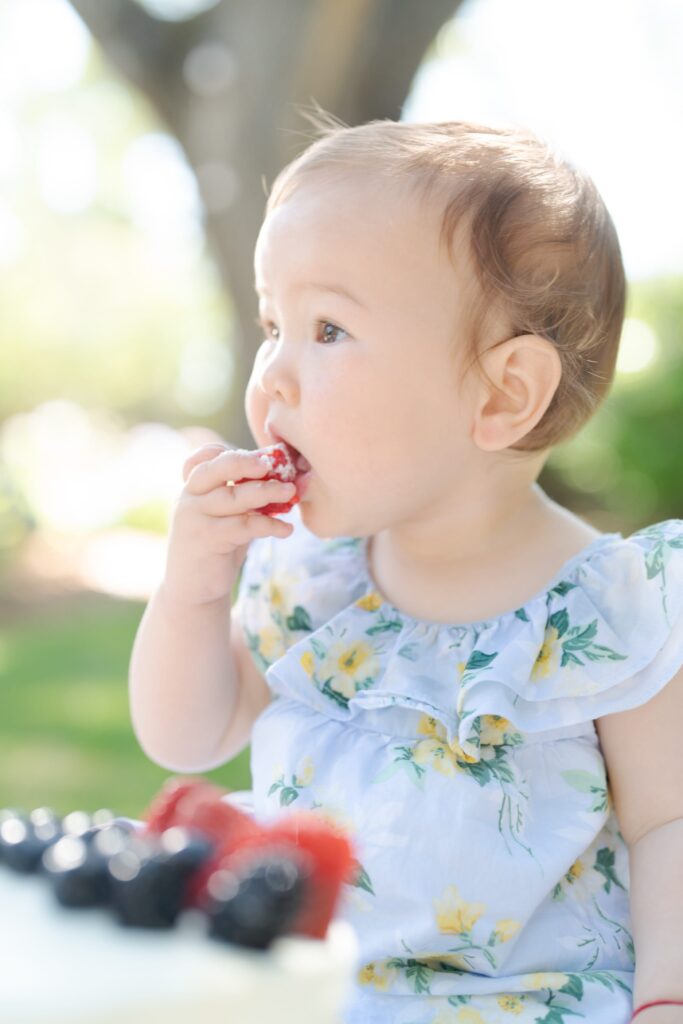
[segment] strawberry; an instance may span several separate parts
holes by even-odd
[[[214,850],[189,878],[183,899],[184,905],[206,909],[210,902],[207,884],[213,872],[223,869],[240,874],[247,872],[263,855],[303,857],[310,867],[301,904],[287,932],[323,939],[339,901],[342,883],[352,884],[357,864],[351,842],[342,831],[311,811],[291,812],[269,824],[260,824],[251,816],[222,798],[229,792],[203,779],[171,778],[170,779],[151,803],[144,817],[146,824],[144,832],[159,834],[174,826],[180,826],[205,836],[214,846]]]
[[[269,461],[269,470],[263,480],[277,479],[286,482],[295,482],[297,475],[296,461],[299,453],[284,441],[271,446],[257,450],[257,454]],[[258,509],[259,514],[271,515],[280,514],[290,511],[293,505],[299,502],[299,497],[296,492],[287,502],[273,502]],[[234,482],[236,483],[244,482],[244,478]]]
[[[186,905],[195,905],[204,889],[206,881],[226,852],[238,846],[247,839],[259,835],[262,829],[250,815],[221,799],[228,791],[203,779],[192,780],[173,778],[166,783],[145,814],[146,827],[143,832],[159,834],[171,827],[179,826],[204,835],[213,843],[214,851],[189,880],[184,901]]]
[[[304,901],[288,931],[316,938],[324,938],[340,897],[342,883],[351,881],[355,862],[351,843],[344,834],[310,811],[300,811],[288,814],[227,852],[220,860],[219,867],[239,871],[264,849],[280,850],[290,847],[309,856],[312,864]]]
[[[225,791],[203,779],[176,776],[168,779],[154,798],[142,816],[146,826],[144,831],[159,835],[168,828],[179,823],[177,819],[182,802],[185,801],[186,812],[190,805],[197,799],[211,797],[218,800]]]

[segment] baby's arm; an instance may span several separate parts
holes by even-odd
[[[291,531],[291,525],[258,512],[258,507],[290,498],[294,486],[261,479],[269,468],[252,453],[213,448],[209,451],[202,449],[184,466],[185,486],[173,513],[164,579],[147,606],[136,635],[130,663],[129,688],[132,723],[141,746],[151,759],[174,772],[206,771],[228,760],[248,742],[252,722],[269,701],[266,682],[255,666],[243,638],[237,605],[231,617],[231,594],[251,539],[267,536],[286,537]],[[246,481],[228,489],[226,482],[234,479]]]

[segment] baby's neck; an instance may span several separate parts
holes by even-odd
[[[516,509],[508,509],[504,522],[488,535],[480,528],[474,538],[460,534],[451,544],[442,540],[441,551],[421,549],[414,536],[389,529],[374,536],[368,544],[369,569],[379,593],[393,605],[409,616],[424,620],[456,624],[490,619],[522,605],[542,590],[568,560],[599,536],[599,532],[547,497],[537,484],[532,486],[527,501],[520,501]]]

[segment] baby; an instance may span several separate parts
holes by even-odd
[[[358,856],[357,871],[344,890],[341,912],[357,929],[362,954],[343,1024],[498,1024],[502,1021],[562,1023],[566,1015],[593,1024],[628,1024],[635,1004],[683,998],[683,806],[679,731],[683,704],[683,521],[667,520],[631,534],[602,533],[545,495],[536,480],[553,447],[575,434],[597,409],[612,381],[625,308],[624,271],[615,227],[592,180],[527,131],[460,122],[415,124],[379,120],[351,128],[319,115],[317,137],[274,181],[254,256],[263,335],[246,393],[246,415],[258,449],[284,442],[297,454],[295,480],[269,480],[269,463],[259,453],[207,445],[188,458],[170,530],[165,576],[143,615],[130,663],[131,719],[142,747],[153,760],[175,772],[203,772],[225,763],[251,742],[254,810],[264,820],[290,806],[313,809],[351,834]],[[637,1024],[683,1023],[682,1004],[644,1008]]]

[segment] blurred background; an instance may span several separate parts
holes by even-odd
[[[540,481],[546,492],[603,530],[628,533],[658,519],[683,517],[683,222],[679,175],[683,159],[683,5],[676,0],[362,0],[222,0],[0,0],[0,806],[52,805],[58,812],[103,807],[136,817],[169,773],[146,759],[133,736],[128,714],[127,671],[133,638],[147,599],[161,578],[170,508],[180,488],[182,461],[199,444],[218,438],[253,448],[243,412],[243,393],[259,338],[252,275],[253,250],[269,186],[279,170],[306,145],[308,127],[295,108],[316,103],[350,124],[381,117],[415,120],[468,119],[529,126],[593,175],[616,223],[629,279],[629,303],[615,382],[606,404],[577,438],[556,449]],[[249,787],[249,750],[209,776],[232,790]]]

